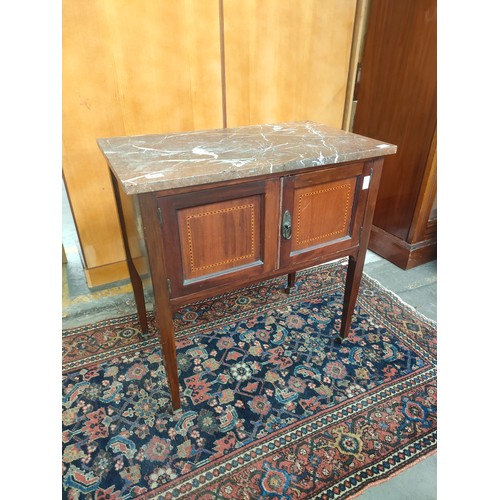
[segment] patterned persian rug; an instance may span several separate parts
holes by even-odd
[[[364,275],[352,326],[354,334],[340,345],[334,341],[330,327],[340,327],[346,261],[302,271],[297,277],[297,287],[290,296],[283,293],[286,276],[183,308],[175,318],[183,409],[171,415],[169,393],[152,314],[148,336],[141,335],[136,316],[123,317],[63,332],[63,497],[70,499],[251,499],[352,498],[371,485],[393,475],[436,450],[436,324],[419,314],[373,280]]]

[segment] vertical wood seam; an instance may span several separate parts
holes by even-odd
[[[221,75],[222,108],[222,116],[223,128],[227,128],[227,117],[226,94],[226,81],[225,68],[226,64],[225,57],[225,50],[224,27],[224,17],[223,0],[219,0],[219,21],[220,43],[220,53]]]

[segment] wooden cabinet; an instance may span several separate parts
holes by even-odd
[[[141,281],[128,247],[127,228],[122,212],[121,199],[126,193],[136,198],[145,240],[155,300],[157,320],[174,409],[181,407],[172,314],[183,305],[275,276],[288,275],[288,292],[294,285],[296,271],[341,257],[349,256],[340,329],[332,324],[332,333],[344,338],[348,335],[364,262],[384,156],[396,152],[395,146],[311,122],[301,122],[225,129],[195,133],[100,139],[99,144],[110,165],[124,240],[124,244],[142,329],[148,330]]]
[[[296,1],[272,0],[223,0],[223,30],[225,87],[227,127],[298,120],[312,120],[340,128],[342,124],[355,16],[358,0],[318,0]]]

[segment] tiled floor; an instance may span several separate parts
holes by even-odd
[[[70,328],[112,317],[134,313],[135,307],[131,286],[127,281],[91,290],[87,287],[78,248],[77,236],[66,196],[63,189],[63,243],[68,263],[63,264],[63,302],[62,306],[63,328]],[[365,264],[365,272],[427,317],[436,320],[437,282],[436,260],[410,270],[405,271],[369,251]],[[422,461],[386,482],[370,488],[358,498],[362,500],[433,500],[437,498],[436,485],[436,468],[437,460],[435,455]],[[153,303],[151,287],[146,284],[146,301],[148,309],[152,309]]]

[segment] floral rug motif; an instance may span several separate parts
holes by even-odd
[[[182,409],[173,414],[153,314],[150,318],[150,333],[141,335],[136,315],[63,331],[63,480],[63,499],[252,499],[349,498],[435,451],[437,422],[436,363],[436,326],[370,278],[364,275],[353,318],[351,336],[339,345],[331,332],[340,328],[346,261],[305,270],[297,275],[297,288],[289,295],[283,293],[287,277],[278,278],[183,308],[175,317]]]

